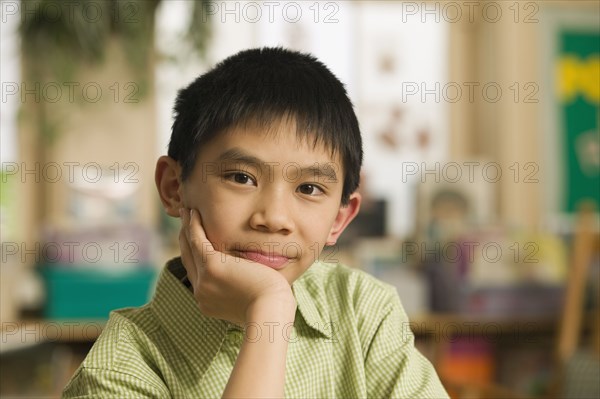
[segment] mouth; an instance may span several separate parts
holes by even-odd
[[[282,269],[291,259],[285,256],[272,253],[266,253],[258,251],[237,251],[239,256],[251,261],[262,264],[277,270]]]

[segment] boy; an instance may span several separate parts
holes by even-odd
[[[165,212],[183,221],[179,239],[181,257],[169,261],[160,276],[152,302],[142,307],[113,311],[105,329],[63,393],[63,397],[151,397],[196,398],[235,397],[361,398],[368,397],[444,398],[448,397],[430,363],[414,348],[408,321],[394,288],[360,271],[316,260],[325,245],[333,245],[359,210],[361,198],[357,191],[362,160],[362,144],[358,123],[342,83],[321,63],[309,55],[276,48],[245,50],[227,59],[179,92],[174,109],[175,115],[168,155],[158,159],[155,178]]]

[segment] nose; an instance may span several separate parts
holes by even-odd
[[[250,224],[253,229],[265,232],[274,233],[289,234],[293,231],[295,226],[292,214],[293,210],[290,207],[290,201],[285,197],[283,192],[277,192],[274,190],[258,197],[252,214],[250,220]]]

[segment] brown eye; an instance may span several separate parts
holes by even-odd
[[[247,175],[239,173],[236,173],[233,177],[235,182],[242,184],[247,184],[250,179]]]
[[[298,189],[302,194],[309,195],[318,195],[323,194],[323,192],[318,186],[311,184],[303,184],[305,185],[301,185]]]
[[[238,172],[234,172],[236,173],[228,173],[223,176],[225,180],[229,180],[236,183],[243,185],[248,185],[248,183],[254,183],[253,179],[251,177],[244,173]]]

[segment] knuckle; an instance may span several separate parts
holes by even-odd
[[[215,269],[213,260],[212,259],[208,259],[208,258],[205,253],[202,259],[204,263],[203,264],[204,266],[202,270],[204,275],[205,273],[208,277],[212,277],[214,274],[214,269]]]
[[[214,264],[214,262],[207,262],[204,268],[204,272],[209,279],[218,281],[221,280],[221,269],[218,264]]]
[[[191,235],[189,240],[190,242],[194,247],[202,249],[202,243],[201,239],[197,236],[195,235]]]

